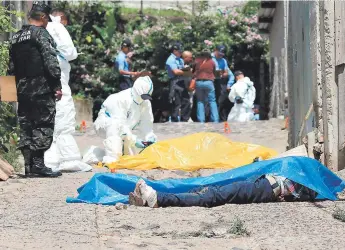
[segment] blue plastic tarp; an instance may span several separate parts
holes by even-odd
[[[176,193],[183,193],[200,186],[215,185],[224,185],[245,180],[250,180],[254,181],[261,176],[267,174],[272,174],[282,176],[301,184],[317,192],[318,194],[317,199],[322,199],[337,200],[337,193],[342,191],[345,187],[345,182],[323,165],[317,161],[310,158],[302,157],[287,157],[282,158],[258,162],[222,173],[215,174],[210,176],[184,179],[169,179],[153,181],[145,179],[147,183],[159,192]],[[97,173],[89,181],[78,189],[79,195],[75,198],[68,197],[66,201],[69,203],[87,203],[108,205],[112,205],[118,203],[128,203],[128,196],[134,189],[139,177],[125,174],[103,173]]]

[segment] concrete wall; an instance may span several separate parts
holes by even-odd
[[[271,69],[273,82],[280,82],[281,73],[279,69],[285,63],[279,59],[279,48],[287,48],[287,59],[286,66],[289,97],[289,146],[294,147],[301,144],[307,144],[309,151],[313,151],[319,160],[333,170],[342,170],[345,165],[345,114],[342,110],[345,104],[345,2],[339,1],[290,1],[283,12],[280,8],[283,2],[278,2],[274,20],[270,35],[272,62]],[[283,15],[288,10],[287,35],[287,40],[281,39],[281,31],[276,28],[282,26]],[[271,102],[276,106],[278,102],[276,91]]]

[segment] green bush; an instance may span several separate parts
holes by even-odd
[[[15,145],[18,139],[17,136],[18,129],[17,126],[17,119],[15,110],[12,104],[3,102],[0,101],[0,143],[8,149],[7,153],[2,146],[0,149],[0,155],[18,170],[18,159],[19,153],[16,149]],[[6,33],[16,31],[13,27],[11,19],[11,15],[22,16],[22,14],[15,11],[10,11],[6,8],[0,5],[0,35]],[[0,42],[0,76],[6,75],[9,59],[8,49],[9,43],[7,42]]]
[[[232,10],[229,14],[207,15],[208,5],[207,1],[199,1],[196,7],[197,13],[193,15],[181,15],[181,12],[144,10],[144,15],[139,14],[139,10],[135,11],[128,8],[121,8],[117,3],[95,4],[82,3],[78,5],[58,2],[54,6],[68,10],[70,16],[71,24],[68,28],[78,50],[83,53],[72,63],[71,78],[70,82],[73,93],[96,98],[101,97],[105,98],[110,94],[118,91],[118,75],[114,68],[114,60],[119,50],[121,41],[125,38],[130,38],[134,44],[134,52],[131,58],[134,70],[152,70],[156,93],[167,86],[168,79],[165,67],[165,62],[170,53],[169,47],[173,41],[181,41],[186,49],[196,53],[207,45],[213,47],[219,43],[226,45],[228,49],[226,56],[232,68],[244,70],[247,76],[257,81],[259,76],[259,64],[266,56],[268,47],[267,41],[258,34],[257,14],[259,6],[258,2],[250,2],[241,10]],[[166,13],[174,13],[174,17]]]

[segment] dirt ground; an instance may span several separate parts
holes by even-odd
[[[65,202],[66,197],[76,195],[76,189],[89,180],[95,172],[106,171],[105,169],[94,169],[93,173],[76,173],[64,174],[60,179],[15,179],[0,183],[0,249],[163,249],[301,249],[345,249],[345,224],[331,217],[336,206],[345,209],[345,200],[335,202],[327,201],[312,203],[281,203],[238,205],[227,205],[214,208],[164,208],[154,209],[142,207],[122,206],[106,206],[82,204],[69,204]],[[287,135],[287,131],[282,131],[283,121],[273,120],[241,124],[231,124],[232,133],[228,136],[234,140],[259,144],[273,148],[280,152],[285,151]],[[158,124],[154,126],[160,139],[172,138],[200,131],[210,131],[223,133],[223,125],[187,123],[181,124]],[[132,171],[124,170],[123,172],[158,179],[170,177],[183,178],[198,175],[206,176],[217,171],[205,170],[194,173],[156,170],[148,171]],[[89,129],[86,133],[75,135],[82,152],[92,145],[102,145],[102,141]],[[250,236],[235,236],[230,230],[238,219],[244,222],[244,225]],[[345,172],[339,174],[345,178]]]

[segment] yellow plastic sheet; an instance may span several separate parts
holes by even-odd
[[[158,142],[150,146],[144,150],[138,155],[132,156],[122,156],[119,161],[107,165],[111,170],[118,169],[124,169],[147,170],[157,168],[172,170],[176,170],[193,171],[201,169],[207,169],[224,168],[228,169],[238,167],[252,163],[256,157],[261,157],[264,159],[268,159],[277,155],[276,151],[262,146],[231,141],[227,138],[219,134],[203,132],[178,138]]]

